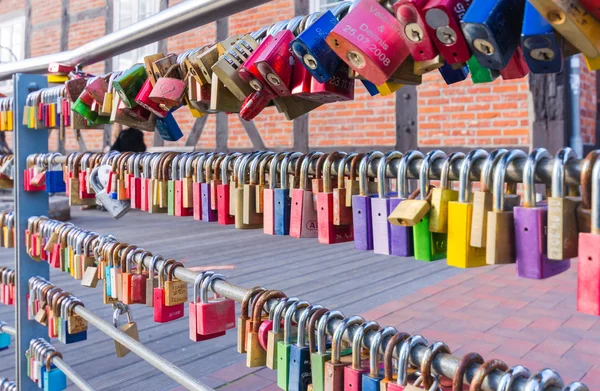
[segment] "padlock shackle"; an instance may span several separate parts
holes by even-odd
[[[464,390],[464,376],[469,366],[473,364],[478,364],[480,365],[484,363],[482,356],[475,352],[471,352],[464,355],[461,359],[458,365],[455,373],[453,377],[453,381],[452,390]],[[497,389],[500,390],[500,388]]]
[[[470,175],[473,164],[477,161],[486,158],[490,155],[485,150],[481,149],[476,149],[478,150],[473,150],[468,153],[461,164],[460,168],[459,179],[459,186],[458,203],[468,203],[470,200],[470,195],[472,191],[472,184],[470,180]]]
[[[231,153],[226,155],[224,159],[222,160],[220,168],[221,170],[221,179],[222,183],[226,184],[228,179],[229,167],[231,160],[234,160],[238,158],[241,154],[237,152],[233,153]]]
[[[159,287],[160,288],[164,289],[165,280],[166,276],[165,273],[165,269],[167,266],[176,262],[174,259],[165,259],[161,264],[158,269]]]
[[[292,302],[291,304],[287,309],[285,313],[284,322],[284,343],[288,345],[292,345],[292,323],[297,310],[308,307],[310,304],[306,301],[302,301]]]
[[[416,346],[427,346],[428,342],[425,338],[418,334],[409,337],[403,341],[401,345],[398,353],[397,376],[397,385],[404,387],[408,384],[408,370],[410,353],[412,349]]]
[[[217,273],[215,273],[202,280],[202,282],[200,294],[200,300],[203,304],[208,302],[208,292],[209,288],[216,294],[216,293],[212,287],[212,283],[217,280],[226,281],[227,281],[226,277],[224,275]]]
[[[342,164],[342,159],[348,155],[344,152],[340,151],[336,151],[329,154],[325,160],[323,167],[323,193],[333,193],[332,178],[332,172],[333,164],[337,161],[339,161],[338,168],[337,167],[338,177],[343,174],[344,166],[340,164]]]
[[[425,354],[421,362],[421,376],[425,389],[431,389],[435,383],[439,381],[439,375],[433,376],[432,373],[432,364],[433,360],[437,354],[442,353],[451,355],[452,354],[450,349],[445,343],[441,342],[436,342],[426,348]]]
[[[358,177],[359,175],[359,196],[369,196],[368,183],[368,169],[369,163],[372,159],[381,158],[385,157],[383,153],[379,151],[371,151],[364,155],[364,156],[360,161]]]
[[[360,325],[364,323],[365,319],[360,316],[354,315],[349,317],[342,320],[338,325],[333,334],[332,339],[332,352],[331,361],[334,365],[340,363],[341,357],[341,352],[342,338],[344,334],[348,328],[354,325]]]
[[[314,313],[318,310],[323,309],[323,306],[316,304],[318,305],[310,305],[301,314],[297,324],[298,326],[297,342],[296,344],[299,348],[303,348],[307,343],[306,333],[307,323],[312,315]]]
[[[249,319],[249,305],[251,300],[253,296],[262,292],[266,291],[266,288],[261,287],[259,286],[255,286],[247,291],[242,300],[241,311],[241,317],[244,319]]]
[[[299,183],[300,189],[304,190],[308,190],[309,186],[308,185],[308,171],[310,165],[314,159],[318,159],[324,155],[322,152],[315,151],[307,154],[302,162],[300,174],[300,179]]]
[[[196,183],[205,183],[205,172],[204,170],[206,159],[214,155],[214,152],[211,152],[201,155],[196,162],[195,172],[196,176]]]
[[[280,179],[281,189],[289,189],[290,187],[288,174],[290,165],[294,160],[296,163],[296,167],[298,167],[300,160],[304,155],[300,152],[292,152],[294,153],[287,154],[284,158],[281,163],[281,171],[280,173],[281,177]]]
[[[569,161],[577,158],[577,155],[573,149],[569,147],[564,147],[559,151],[555,157],[553,169],[552,174],[552,197],[564,197],[566,193],[565,174],[565,166]]]
[[[481,170],[480,180],[482,192],[488,192],[492,189],[492,185],[494,176],[494,169],[500,160],[508,151],[507,149],[501,148],[493,151],[489,154]]]
[[[283,174],[283,168],[281,165],[285,157],[291,153],[285,152],[280,152],[270,159],[269,170],[269,189],[274,190],[277,186],[278,171],[277,167],[279,163],[281,170],[280,178]],[[261,169],[260,178],[261,184],[264,184],[265,178],[265,173],[263,168],[263,164],[261,162]]]
[[[352,369],[357,370],[362,370],[361,354],[362,352],[364,335],[370,331],[375,331],[380,329],[380,325],[376,322],[372,321],[366,321],[360,325],[354,334],[352,342]]]
[[[296,297],[292,297],[288,298],[281,298],[278,303],[273,312],[273,333],[279,333],[281,328],[281,321],[282,315],[293,302],[297,302],[300,300]]]
[[[521,150],[513,150],[502,156],[502,157],[494,170],[493,195],[493,211],[504,211],[504,199],[503,192],[506,172],[509,164],[516,159],[527,159],[527,154]]]
[[[389,326],[388,327],[380,328],[375,335],[371,339],[369,349],[369,376],[373,378],[379,378],[379,367],[380,357],[383,352],[381,351],[381,347],[384,340],[398,334],[398,332],[396,328]]]
[[[419,180],[420,196],[419,194],[421,200],[425,200],[429,192],[430,185],[429,184],[430,180],[429,175],[430,166],[434,162],[439,159],[446,159],[446,153],[440,150],[432,150],[423,158],[422,163],[420,167]]]
[[[528,156],[523,168],[523,184],[524,206],[529,208],[536,207],[535,182],[535,174],[537,165],[543,160],[552,158],[549,152],[543,148],[537,148],[531,152]]]
[[[449,189],[450,185],[449,176],[451,166],[456,160],[465,158],[465,154],[461,152],[454,152],[447,156],[442,165],[440,180],[440,189]]]
[[[351,152],[342,157],[339,163],[337,173],[337,181],[338,189],[344,189],[346,186],[345,180],[346,178],[346,167],[352,160],[358,154],[355,152]]]
[[[268,290],[258,298],[254,304],[252,314],[252,325],[253,327],[251,331],[254,333],[258,333],[260,329],[262,314],[264,310],[264,305],[271,299],[281,299],[287,297],[284,292],[276,290]]]
[[[387,198],[388,186],[388,180],[386,177],[386,173],[388,165],[394,160],[403,158],[403,155],[401,152],[393,150],[386,153],[380,160],[377,167],[378,191],[378,196],[381,200]]]
[[[393,354],[398,351],[399,353],[400,346],[397,346],[411,336],[407,333],[403,332],[399,332],[392,336],[388,342],[385,349],[384,354],[383,360],[384,364],[384,379],[392,383],[394,370],[393,365]]]
[[[475,373],[471,381],[469,391],[481,391],[483,383],[488,375],[492,372],[496,370],[504,371],[508,370],[508,365],[502,361],[497,359],[493,359],[483,363],[478,369]],[[543,385],[538,382],[541,378],[537,378],[534,376],[528,380],[525,390],[531,390],[535,389],[544,390],[548,386],[555,385],[557,384],[545,384]],[[537,382],[538,387],[530,387]],[[559,379],[561,385],[558,387],[562,389],[562,380]]]
[[[317,346],[316,335],[317,331],[317,327],[320,320],[325,314],[329,312],[329,309],[325,308],[318,308],[311,316],[308,325],[308,339],[309,353],[315,353]]]
[[[530,379],[531,375],[530,371],[526,367],[519,365],[513,367],[508,369],[505,373],[500,379],[498,383],[497,391],[510,391],[514,382],[519,378]],[[589,391],[586,386],[584,389],[571,389],[568,387],[563,390],[566,391]],[[484,363],[482,358],[480,364]]]
[[[583,161],[581,167],[580,184],[581,182],[581,192],[582,198],[581,202],[583,210],[590,210],[592,203],[592,192],[593,172],[593,168],[597,160],[600,155],[600,149],[590,151]]]

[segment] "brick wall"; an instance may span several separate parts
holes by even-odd
[[[419,145],[424,147],[473,146],[489,147],[526,145],[530,144],[531,110],[528,79],[508,81],[498,80],[493,83],[480,85],[464,82],[454,86],[447,86],[437,72],[425,76],[422,85],[417,88],[419,109],[418,122]],[[313,147],[352,146],[393,146],[395,142],[395,95],[370,97],[360,83],[356,83],[355,101],[324,105],[311,113],[309,119],[309,145]],[[31,0],[33,31],[30,53],[35,56],[59,51],[61,28],[60,18],[61,0]],[[68,47],[72,49],[105,34],[105,19],[102,12],[106,5],[105,0],[69,0],[71,24],[68,34]],[[269,24],[293,17],[295,0],[277,0],[230,17],[229,22],[229,35],[247,33]],[[268,108],[256,118],[255,123],[267,147],[290,148],[293,142],[293,124],[274,108]],[[595,143],[595,116],[596,106],[595,75],[582,66],[582,130],[584,143]],[[216,23],[204,26],[167,39],[167,52],[181,53],[186,50],[215,42]],[[237,115],[233,114],[228,117],[229,132],[228,145],[231,149],[251,147],[251,143]],[[176,143],[165,142],[166,145],[184,145],[195,120],[184,107],[175,114],[185,136]],[[211,115],[197,144],[197,148],[215,148],[215,116]],[[85,130],[82,135],[89,149],[100,149],[102,144],[102,130]],[[4,0],[0,13],[24,8],[24,0]],[[77,150],[78,146],[72,131],[68,129],[67,150]],[[104,72],[104,62],[86,68],[90,73]],[[152,145],[153,133],[145,133],[146,144]],[[57,148],[56,135],[50,139],[50,148]],[[181,0],[170,0],[172,6]]]

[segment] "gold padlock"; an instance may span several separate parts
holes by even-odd
[[[128,307],[121,303],[115,305],[113,317],[113,326],[137,341],[139,341],[139,334],[137,324],[133,319]],[[115,340],[114,342],[115,344],[116,356],[119,358],[125,357],[130,351],[130,350]],[[119,327],[119,317],[125,313],[127,317],[127,324]]]
[[[451,153],[444,161],[441,173],[440,188],[436,188],[432,190],[431,204],[429,227],[430,232],[443,233],[448,233],[448,203],[451,201],[458,201],[458,192],[449,187],[450,183],[449,179],[448,179],[451,166],[453,162],[459,159],[464,159],[465,155],[459,151],[455,153]]]
[[[185,303],[188,299],[188,294],[187,283],[183,281],[179,280],[174,277],[174,272],[177,267],[183,267],[183,264],[179,262],[175,262],[169,268],[167,276],[167,280],[164,285],[165,293],[165,306],[172,306]],[[167,260],[167,262],[171,260]]]

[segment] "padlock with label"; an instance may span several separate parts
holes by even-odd
[[[380,158],[377,171],[378,187],[378,196],[370,199],[371,205],[373,237],[373,247],[374,253],[387,255],[391,254],[392,240],[391,229],[391,225],[387,219],[392,210],[393,194],[388,194],[388,180],[386,177],[386,171],[390,163],[394,160],[401,159],[403,155],[398,151],[392,151],[387,153],[384,157]]]
[[[548,200],[548,204],[547,255],[550,260],[557,261],[561,261],[565,259],[576,257],[578,252],[578,233],[576,215],[577,206],[580,200],[566,195],[565,172],[565,166],[569,161],[577,158],[576,153],[571,148],[565,147],[559,151],[555,158],[552,179],[552,193]]]
[[[484,67],[500,71],[505,68],[519,45],[525,4],[525,0],[501,0],[497,1],[479,0],[474,0],[461,21],[462,30],[472,52]]]
[[[318,219],[317,212],[314,208],[313,193],[308,176],[308,169],[313,160],[317,160],[324,154],[321,152],[311,152],[304,157],[300,170],[299,183],[299,188],[292,188],[289,236],[297,238],[314,238],[318,237]]]
[[[448,202],[448,218],[447,261],[448,265],[456,267],[463,268],[482,266],[486,265],[485,252],[485,248],[472,247],[470,243],[472,226],[473,202],[471,198],[472,185],[470,181],[470,177],[473,166],[478,160],[485,159],[489,156],[484,150],[477,149],[469,152],[461,164],[459,182],[458,200]]]
[[[535,173],[537,165],[543,160],[551,159],[550,155],[544,148],[539,148],[530,153],[523,169],[524,206],[513,208],[516,252],[517,274],[521,278],[540,279],[551,277],[564,271],[570,267],[570,259],[557,262],[549,260],[546,254],[547,244],[547,206],[536,205],[535,182]]]
[[[368,166],[372,159],[383,158],[384,154],[379,151],[371,151],[364,156],[360,162],[359,171],[359,195],[352,195],[353,226],[354,228],[354,248],[360,250],[373,250],[373,230],[372,219],[371,202],[370,198],[374,196],[369,187]]]
[[[528,0],[525,6],[525,10],[521,37],[521,41],[524,57],[531,72],[536,74],[555,73],[561,72],[563,67],[563,52],[557,35],[551,25],[536,9]]]
[[[184,306],[183,301],[170,307],[166,303],[167,297],[165,285],[165,268],[168,264],[172,268],[175,261],[173,260],[164,260],[158,270],[159,280],[158,287],[153,289],[154,303],[154,321],[160,323],[165,323],[184,317]],[[187,299],[187,285],[185,291],[186,301]]]
[[[324,164],[323,171],[323,191],[317,194],[318,239],[320,243],[329,244],[342,243],[354,240],[354,235],[352,223],[345,225],[334,225],[333,206],[334,198],[332,182],[332,167],[335,161],[343,159],[346,154],[342,152],[332,152],[327,158]],[[338,165],[338,170],[344,170],[343,166]],[[338,171],[338,176],[341,174]]]
[[[396,18],[375,0],[360,0],[334,28],[327,37],[326,41],[339,57],[353,69],[370,81],[377,85],[385,83],[389,77],[409,55],[409,51],[402,37],[402,27]]]
[[[506,172],[509,164],[516,159],[526,159],[527,155],[521,150],[511,150],[501,158],[494,172],[493,191],[493,210],[489,212],[487,217],[486,264],[500,264],[515,263],[514,221],[513,210],[514,204],[506,202],[503,192]],[[520,204],[517,200],[516,205]]]

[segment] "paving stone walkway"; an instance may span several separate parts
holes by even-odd
[[[579,313],[575,310],[576,300],[576,278],[577,262],[570,270],[556,277],[541,281],[521,279],[516,276],[515,266],[511,265],[473,269],[417,291],[412,294],[379,306],[361,314],[366,319],[378,321],[381,325],[394,326],[399,330],[411,333],[420,333],[430,341],[445,341],[458,356],[475,350],[486,359],[495,358],[503,360],[510,366],[520,364],[534,371],[549,367],[559,372],[566,382],[581,380],[592,390],[600,390],[600,318]],[[207,384],[222,391],[272,391],[280,389],[276,386],[276,372],[265,368],[246,368],[245,362],[240,362],[200,378]]]

